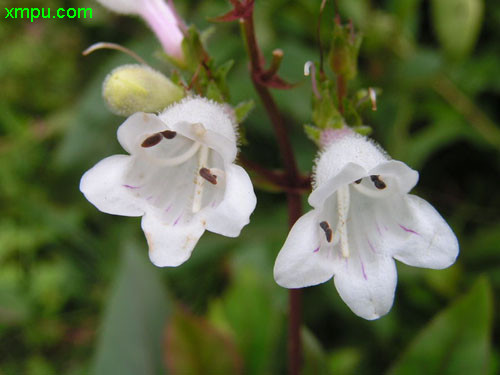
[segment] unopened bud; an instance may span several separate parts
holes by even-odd
[[[333,32],[332,45],[329,58],[331,68],[336,74],[341,75],[347,80],[353,79],[357,73],[357,61],[362,38],[360,34],[354,32],[352,24],[342,25],[339,23],[335,23]]]
[[[143,65],[125,65],[117,68],[109,74],[103,84],[103,96],[112,112],[119,115],[128,116],[137,112],[148,112],[152,113],[161,111],[172,103],[181,99],[185,96],[182,88],[176,85],[161,73]]]

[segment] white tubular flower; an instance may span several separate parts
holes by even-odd
[[[148,24],[154,32],[161,43],[166,53],[179,61],[183,60],[182,46],[183,34],[180,28],[175,14],[168,4],[163,0],[97,0],[102,5],[115,12],[123,14],[138,15],[142,17]]]
[[[142,228],[148,240],[150,260],[159,267],[180,265],[189,258],[194,247],[205,230],[231,237],[238,236],[242,228],[247,224],[256,204],[256,199],[250,179],[244,169],[234,164],[237,153],[237,136],[231,114],[220,104],[199,97],[186,99],[169,107],[159,115],[137,113],[129,117],[118,129],[118,141],[130,155],[115,155],[104,159],[83,175],[79,188],[87,199],[102,212],[126,216],[142,216]]]
[[[342,299],[356,315],[369,320],[376,319],[387,313],[392,306],[397,280],[397,274],[394,259],[412,266],[439,269],[445,268],[454,263],[458,253],[458,242],[453,232],[436,210],[424,200],[408,193],[417,183],[418,173],[399,161],[392,160],[378,147],[367,139],[352,132],[340,131],[337,138],[332,137],[331,143],[319,157],[315,172],[315,185],[308,202],[314,209],[300,218],[292,228],[277,258],[274,269],[274,278],[279,285],[289,288],[299,288],[323,283],[333,277],[335,285]]]

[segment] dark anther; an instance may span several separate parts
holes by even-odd
[[[326,238],[327,241],[330,242],[332,241],[333,232],[332,231],[328,223],[329,222],[323,221],[319,224],[321,228],[325,232]]]
[[[147,138],[143,141],[141,145],[142,147],[147,148],[157,145],[163,138],[161,134],[157,133]]]
[[[176,135],[177,133],[175,131],[167,130],[160,133],[164,138],[169,139],[173,139]]]
[[[212,174],[208,168],[201,168],[199,171],[200,176],[202,177],[209,182],[215,185],[217,184],[217,176]]]
[[[371,178],[371,180],[374,184],[377,189],[385,189],[386,187],[386,185],[384,181],[380,180],[379,175],[373,175],[369,177]]]
[[[355,181],[356,184],[360,184],[362,180],[361,178]]]

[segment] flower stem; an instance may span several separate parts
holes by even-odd
[[[298,187],[301,181],[301,177],[297,167],[295,156],[288,136],[288,132],[283,118],[272,95],[267,87],[259,83],[258,76],[264,72],[264,61],[256,40],[252,11],[250,15],[240,20],[248,54],[250,61],[251,76],[253,84],[258,94],[273,125],[278,144],[285,169],[288,186],[293,187]],[[290,290],[289,297],[289,332],[288,339],[289,357],[288,366],[290,375],[299,375],[301,364],[301,341],[300,336],[301,314],[301,289]],[[289,222],[290,228],[300,216],[302,212],[301,194],[296,191],[290,190],[286,194],[287,198]]]

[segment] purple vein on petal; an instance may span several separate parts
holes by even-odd
[[[313,253],[315,253],[319,251],[320,249],[319,245],[314,251],[313,249]]]
[[[415,234],[417,235],[421,235],[415,231],[411,229],[407,228],[404,226],[400,224],[398,225],[405,231],[409,233]]]
[[[379,235],[382,236],[381,230],[379,225],[377,221],[376,224],[376,229]]]
[[[134,186],[126,184],[122,185],[122,186],[129,189],[139,189],[142,187],[138,186]]]
[[[370,240],[367,237],[366,240],[369,246],[373,253],[374,251],[375,255],[377,252]]]
[[[165,213],[168,213],[172,207],[172,204],[171,204],[165,209]]]
[[[147,200],[145,201],[150,201],[153,197],[153,195],[151,195],[145,199]]]
[[[361,268],[363,276],[364,279],[367,280],[367,276],[365,270],[363,260],[362,262],[361,258],[359,258],[361,266]]]
[[[175,221],[173,225],[173,226],[177,225],[182,216],[182,213]]]

